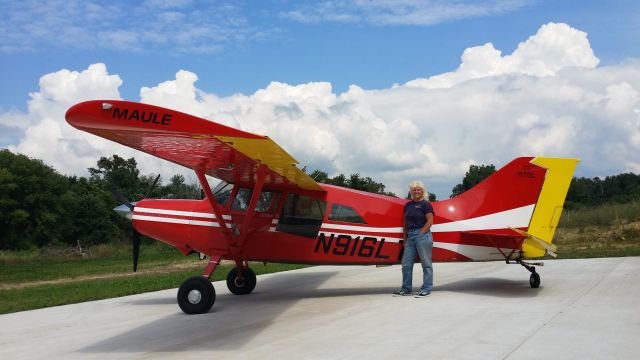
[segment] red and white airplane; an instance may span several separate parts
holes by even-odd
[[[145,199],[133,204],[126,202],[117,209],[132,219],[134,229],[139,233],[171,245],[185,254],[196,252],[208,255],[209,261],[202,274],[188,279],[179,288],[177,299],[182,310],[187,314],[208,313],[215,300],[215,291],[209,279],[222,259],[233,260],[236,266],[227,275],[227,286],[233,294],[250,294],[256,286],[256,276],[249,266],[251,261],[315,264],[387,265],[400,263],[403,246],[402,211],[407,200],[317,183],[296,166],[297,162],[270,138],[242,131],[183,113],[151,105],[117,100],[96,100],[76,104],[67,111],[66,119],[74,127],[195,170],[206,196],[203,200]],[[540,278],[533,264],[524,260],[555,254],[556,248],[552,242],[573,173],[579,160],[570,158],[522,157],[514,160],[469,191],[451,199],[434,202],[433,257],[434,262],[503,260],[522,265],[531,272],[530,284],[534,289],[540,286]],[[212,190],[205,174],[223,180]],[[134,267],[138,254],[134,250]]]

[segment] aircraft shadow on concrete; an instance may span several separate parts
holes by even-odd
[[[537,289],[531,288],[527,279],[519,280],[513,280],[501,278],[485,277],[480,278],[470,278],[437,285],[436,288],[437,292],[442,292],[446,291],[462,293],[472,295],[478,295],[494,297],[511,298],[528,298],[537,296],[542,287]]]
[[[175,304],[175,312],[161,319],[145,324],[126,332],[98,342],[79,351],[90,353],[171,352],[200,349],[232,350],[242,348],[254,337],[270,326],[279,315],[302,299],[335,296],[351,296],[371,294],[388,293],[390,288],[354,289],[317,289],[338,272],[315,272],[311,273],[282,274],[259,280],[257,288],[251,295],[241,296],[225,293],[217,296],[213,309],[207,314],[189,316],[182,313],[179,309],[174,296],[155,299],[133,300],[130,304],[151,306],[156,305]],[[136,316],[135,312],[138,307],[131,307],[132,319]]]
[[[241,296],[226,293],[218,294],[213,309],[207,314],[186,316],[178,308],[175,295],[152,299],[131,300],[128,304],[148,306],[174,304],[176,310],[164,318],[141,325],[129,331],[101,341],[79,351],[88,353],[175,352],[190,350],[236,350],[242,348],[252,339],[273,324],[277,317],[299,301],[303,299],[391,294],[395,287],[341,288],[318,288],[337,273],[333,271],[324,272],[280,274],[259,280],[256,290],[251,295]],[[539,289],[531,289],[526,279],[517,281],[495,278],[472,278],[437,285],[436,292],[455,292],[473,295],[499,297],[519,297],[524,298],[536,296]],[[131,316],[135,318],[136,307],[134,305]],[[220,288],[220,282],[215,287]]]

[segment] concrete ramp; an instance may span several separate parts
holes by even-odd
[[[529,288],[529,273],[520,266],[499,262],[434,264],[435,288],[432,296],[423,299],[390,296],[400,283],[400,267],[318,267],[260,276],[254,293],[246,296],[231,295],[223,282],[216,282],[217,299],[212,311],[203,315],[184,316],[176,302],[176,289],[0,316],[0,359],[62,358],[67,359],[167,358],[184,359],[220,358],[231,359],[420,359],[490,359],[597,358],[634,359],[638,357],[637,343],[640,336],[640,257],[547,261],[539,271],[543,282],[538,290]],[[416,290],[421,273],[416,265],[414,280]]]

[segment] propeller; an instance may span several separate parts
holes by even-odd
[[[146,194],[145,195],[143,199],[147,198],[153,189],[156,185],[159,180],[161,175],[159,173],[148,189]]]
[[[138,232],[134,229],[133,232],[132,244],[133,264],[133,271],[137,273],[137,268],[138,264],[139,254],[141,239],[140,233]]]
[[[120,204],[120,205],[113,209],[118,214],[132,221],[133,212],[136,202],[131,202],[121,193],[115,189],[111,189],[112,194]],[[132,225],[132,245],[133,267],[133,271],[137,272],[141,240],[141,235]],[[143,199],[147,198],[160,179],[160,175],[159,173],[148,189]]]
[[[134,204],[133,204],[121,193],[115,189],[111,189],[111,192],[116,199],[121,205],[125,205],[132,212],[134,208]],[[117,212],[120,214],[120,212],[116,211]],[[116,208],[116,209],[120,207],[120,206]]]

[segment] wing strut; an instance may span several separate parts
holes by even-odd
[[[250,202],[244,219],[240,228],[240,235],[236,238],[236,242],[234,245],[241,249],[242,249],[247,237],[250,223],[254,216],[256,212],[255,210],[261,193],[263,188],[267,173],[267,167],[263,164],[259,164],[257,171],[257,180],[254,186]]]
[[[197,175],[201,185],[206,195],[207,199],[211,205],[215,214],[216,218],[220,224],[224,234],[228,237],[231,237],[231,233],[229,228],[226,223],[218,206],[215,201],[215,198],[212,192],[203,170],[199,169],[195,171]]]

